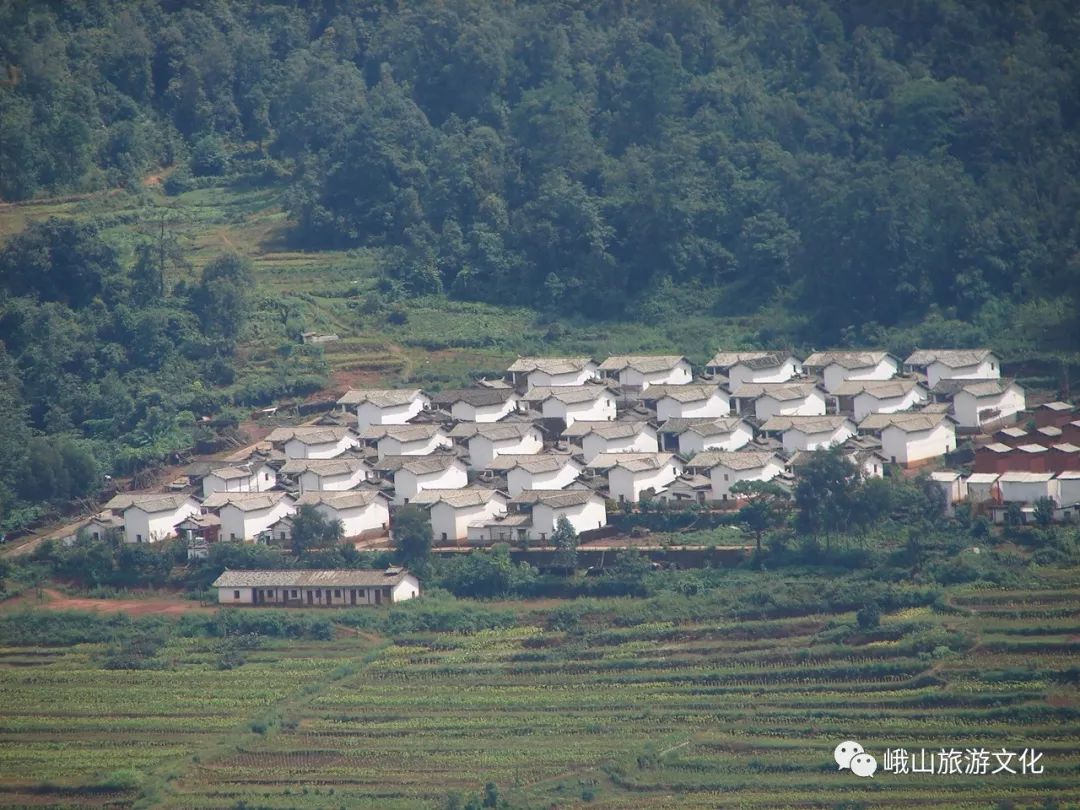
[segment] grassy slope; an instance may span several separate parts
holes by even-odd
[[[404,302],[407,324],[389,325],[383,313],[363,314],[363,298],[375,289],[375,256],[369,250],[296,252],[284,244],[288,223],[273,190],[204,189],[169,198],[153,187],[136,194],[114,192],[0,207],[0,241],[21,230],[28,221],[52,216],[99,217],[121,244],[130,245],[136,233],[153,234],[161,208],[168,209],[170,227],[183,246],[192,265],[191,277],[202,265],[223,251],[235,250],[252,259],[261,296],[300,311],[306,328],[337,333],[344,340],[326,346],[325,353],[338,383],[416,381],[429,384],[464,384],[479,371],[498,373],[519,353],[587,353],[595,355],[629,351],[679,351],[701,364],[722,344],[732,347],[750,346],[759,330],[775,320],[766,314],[725,318],[708,313],[713,300],[701,301],[687,295],[681,317],[660,319],[646,309],[639,322],[561,323],[552,331],[547,320],[531,309],[452,301],[437,296]],[[279,324],[257,321],[249,353],[260,356],[269,337],[280,339]]]
[[[239,670],[218,671],[213,640],[178,640],[167,647],[168,672],[102,670],[96,644],[61,650],[0,648],[0,691],[7,707],[0,725],[0,802],[84,806],[111,799],[115,806],[214,807],[436,808],[448,789],[474,795],[490,780],[519,807],[688,808],[836,807],[851,801],[877,807],[986,808],[1005,798],[1029,808],[1051,796],[1068,806],[1080,799],[1074,756],[1077,691],[1058,676],[1074,662],[1080,580],[1073,574],[1050,574],[1039,590],[985,591],[950,588],[941,609],[921,608],[885,615],[878,636],[837,640],[828,628],[854,620],[850,613],[824,613],[746,622],[707,612],[696,620],[667,615],[663,608],[624,627],[611,623],[630,603],[600,599],[582,635],[549,629],[546,609],[521,605],[518,627],[470,634],[408,633],[384,640],[345,633],[332,642],[276,642],[250,655]],[[1036,749],[1044,753],[1042,776],[902,776],[880,772],[872,781],[837,772],[831,754],[836,742],[853,737],[880,758],[885,747]],[[140,785],[95,795],[117,769]],[[734,577],[730,587],[751,593],[760,586],[757,574]],[[950,632],[963,638],[952,653],[942,645]],[[46,783],[55,792],[31,796]],[[270,718],[265,734],[252,727]]]

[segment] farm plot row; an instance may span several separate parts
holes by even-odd
[[[755,623],[756,638],[747,638],[743,627],[710,622],[595,628],[569,633],[532,627],[467,635],[419,634],[398,639],[351,677],[335,682],[306,703],[296,722],[215,760],[181,783],[176,806],[229,807],[240,801],[264,807],[295,807],[300,788],[304,806],[394,808],[441,807],[448,790],[474,796],[489,781],[518,806],[583,806],[608,808],[833,806],[861,802],[874,807],[986,808],[1007,800],[1019,807],[1080,800],[1080,783],[1074,753],[1080,713],[1070,675],[1080,623],[1060,615],[1018,633],[1039,594],[1026,592],[1010,601],[1007,593],[994,594],[993,613],[906,611],[887,617],[875,632],[842,634],[851,614]],[[855,738],[880,759],[887,748],[1038,749],[1042,774],[878,774],[871,780],[838,771],[831,752],[839,740]],[[1065,608],[1069,603],[1049,596],[1043,602]]]

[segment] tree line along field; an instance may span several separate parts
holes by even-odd
[[[1048,571],[1033,588],[991,589],[955,586],[929,594],[910,588],[876,627],[859,627],[851,610],[805,594],[833,592],[825,577],[795,580],[772,574],[734,575],[724,594],[488,605],[423,600],[387,610],[335,612],[332,639],[185,635],[182,619],[150,660],[161,669],[117,669],[114,642],[46,646],[10,629],[13,621],[64,622],[70,615],[10,612],[0,626],[0,805],[50,807],[447,808],[495,797],[506,807],[688,808],[845,807],[1007,808],[1067,807],[1080,800],[1080,780],[1075,753],[1078,724],[1076,651],[1080,624],[1080,583],[1075,571]],[[1043,753],[1041,776],[896,775],[879,770],[885,748],[1034,748]],[[880,762],[873,780],[837,771],[832,748],[844,739],[859,740]],[[237,631],[268,620],[273,611],[245,610],[232,626]],[[454,626],[466,616],[469,630],[423,629]]]

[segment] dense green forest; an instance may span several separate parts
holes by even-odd
[[[681,300],[731,315],[764,309],[796,316],[757,339],[795,344],[887,344],[898,331],[929,323],[936,341],[966,346],[1030,323],[1042,350],[1077,350],[1080,295],[1080,16],[1069,1],[991,3],[963,0],[612,3],[560,2],[292,2],[143,0],[129,3],[12,1],[0,4],[0,199],[11,201],[116,188],[140,194],[147,174],[162,174],[168,194],[224,185],[269,189],[289,217],[288,241],[305,250],[364,248],[377,258],[383,301],[440,293],[462,300],[520,304],[570,318],[678,319]],[[237,352],[253,309],[274,307],[254,294],[244,261],[226,255],[193,273],[170,230],[91,220],[35,223],[0,249],[0,448],[8,462],[0,476],[0,513],[33,503],[68,500],[93,491],[101,472],[126,472],[192,442],[199,416],[320,387],[320,358],[271,343],[273,370],[253,380],[238,375]],[[119,242],[105,231],[128,228]]]
[[[0,192],[7,198],[134,182],[153,166],[182,164],[175,184],[232,171],[287,179],[286,204],[298,223],[293,237],[305,246],[388,244],[387,270],[407,288],[471,298],[545,303],[589,313],[620,313],[665,282],[741,283],[741,303],[779,296],[812,310],[819,335],[836,338],[843,327],[899,323],[937,307],[966,320],[999,296],[1075,294],[1080,276],[1077,212],[1080,208],[1080,20],[1070,2],[989,3],[957,0],[639,3],[533,2],[506,3],[150,2],[118,4],[96,2],[6,3],[0,19],[7,80],[0,96]]]

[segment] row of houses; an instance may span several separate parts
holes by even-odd
[[[566,517],[580,534],[605,528],[608,502],[637,502],[644,498],[724,502],[732,498],[732,486],[743,480],[793,480],[809,452],[838,445],[868,475],[881,475],[886,464],[917,465],[955,451],[963,396],[978,385],[1009,393],[1016,385],[999,377],[1001,367],[993,353],[944,351],[914,353],[904,364],[885,352],[817,352],[801,361],[786,352],[718,353],[699,378],[683,356],[619,356],[597,363],[588,358],[518,358],[502,380],[482,380],[472,388],[428,393],[420,388],[348,390],[337,402],[337,410],[305,425],[276,427],[253,451],[194,465],[164,493],[122,493],[85,527],[92,534],[118,530],[128,542],[154,542],[180,533],[207,541],[288,541],[294,512],[306,504],[342,524],[346,538],[384,537],[391,530],[393,508],[411,504],[429,510],[436,542],[546,541],[560,517]],[[974,408],[976,417],[989,418],[988,410]]]
[[[1054,519],[1060,522],[1080,522],[1080,470],[1071,470],[1058,473],[1013,471],[1000,474],[975,472],[967,475],[953,469],[931,473],[931,477],[944,491],[950,514],[954,512],[958,504],[967,503],[989,513],[995,523],[1004,523],[1011,504],[1018,506],[1023,522],[1032,522],[1037,502],[1046,500],[1054,503]]]

